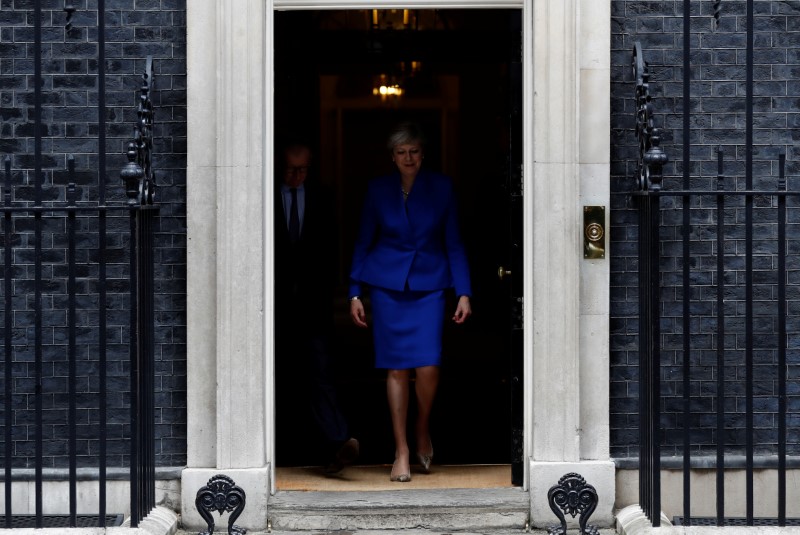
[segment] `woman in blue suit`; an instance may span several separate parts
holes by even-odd
[[[396,449],[390,480],[401,482],[410,481],[410,455],[406,433],[411,369],[415,370],[415,392],[419,412],[415,426],[417,458],[424,472],[428,473],[433,455],[429,426],[429,419],[439,379],[446,289],[454,288],[458,299],[453,321],[461,325],[471,314],[469,271],[465,251],[459,235],[455,197],[451,180],[445,176],[422,168],[424,137],[417,125],[404,122],[393,130],[388,143],[398,172],[372,180],[368,187],[361,223],[355,246],[350,276],[350,312],[355,325],[367,328],[365,311],[360,297],[365,286],[370,290],[376,367],[387,369],[387,392]]]

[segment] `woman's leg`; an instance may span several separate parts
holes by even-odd
[[[409,381],[410,371],[405,369],[387,371],[387,395],[396,447],[395,460],[391,474],[393,478],[405,474],[410,474],[409,451],[406,431],[409,396]]]
[[[435,396],[439,380],[439,366],[425,366],[416,369],[416,375],[415,388],[418,412],[416,426],[416,437],[417,453],[426,456],[432,456],[433,450],[430,435],[430,417]]]

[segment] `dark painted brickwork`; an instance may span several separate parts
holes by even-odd
[[[159,466],[180,466],[186,463],[186,23],[185,0],[106,0],[107,193],[108,203],[123,203],[125,196],[119,176],[125,147],[132,135],[139,86],[147,55],[154,55],[156,120],[154,161],[161,209],[156,228],[155,284],[156,330],[156,453]],[[66,155],[75,155],[78,203],[97,201],[98,121],[97,2],[92,0],[78,0],[71,30],[65,30],[64,0],[42,0],[44,15],[42,25],[44,201],[64,201],[66,181]],[[33,2],[29,0],[0,0],[0,158],[12,157],[14,202],[32,201],[34,156],[34,67]],[[66,467],[67,362],[66,229],[64,216],[45,215],[43,235],[46,249],[43,266],[44,454],[45,467]],[[109,217],[109,288],[107,341],[109,350],[108,449],[110,466],[127,465],[129,422],[128,340],[129,336],[128,217]],[[30,219],[15,215],[13,352],[14,466],[33,467],[34,348],[33,309],[33,224]],[[96,466],[98,413],[92,407],[96,402],[99,340],[97,304],[96,218],[81,217],[78,221],[78,424],[79,466]],[[0,403],[0,426],[6,421]]]
[[[721,437],[730,452],[741,452],[744,442],[744,202],[730,198],[724,215],[726,228],[726,348],[726,436],[718,437],[715,429],[716,393],[716,222],[715,199],[706,197],[693,200],[691,244],[692,413],[692,452],[709,454]],[[629,66],[634,42],[640,40],[652,72],[651,85],[658,125],[664,128],[664,148],[672,160],[665,170],[665,189],[679,189],[682,183],[683,64],[683,1],[612,0],[612,187],[615,192],[629,191],[633,186],[637,149],[634,135],[633,86]],[[746,2],[722,0],[719,28],[713,28],[713,1],[692,1],[691,187],[708,189],[716,186],[716,147],[723,146],[726,162],[727,187],[744,189]],[[800,188],[800,1],[755,1],[754,186],[766,189],[777,187],[778,153],[786,152],[790,190]],[[611,258],[611,423],[612,457],[638,456],[638,336],[637,239],[636,214],[625,195],[612,197]],[[776,223],[775,202],[768,197],[757,197],[754,212],[754,341],[758,349],[754,355],[754,418],[756,453],[773,454],[777,451],[776,323]],[[682,262],[681,199],[662,199],[662,375],[664,455],[679,454],[681,446],[682,376]],[[788,454],[800,454],[800,247],[800,213],[797,200],[789,200],[788,258],[789,338]]]

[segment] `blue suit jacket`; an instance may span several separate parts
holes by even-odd
[[[362,283],[402,292],[406,287],[415,291],[430,291],[454,287],[457,295],[471,295],[469,271],[466,255],[459,233],[455,197],[451,180],[447,176],[422,169],[417,176],[408,199],[404,201],[398,173],[374,179],[369,183],[360,228],[355,245],[350,276],[350,296],[360,295]]]

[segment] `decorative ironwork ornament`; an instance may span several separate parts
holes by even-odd
[[[546,529],[550,535],[567,535],[567,525],[565,513],[574,517],[580,514],[579,523],[580,535],[598,535],[598,530],[595,526],[587,524],[589,518],[596,508],[599,500],[597,493],[594,487],[588,484],[580,474],[574,473],[567,473],[559,480],[558,484],[551,487],[548,493],[548,501],[551,509],[559,519],[560,525],[551,526]]]
[[[155,198],[156,180],[152,165],[153,137],[154,108],[151,98],[154,87],[153,60],[152,56],[147,56],[146,60],[145,71],[142,76],[142,82],[137,110],[137,120],[133,140],[128,145],[127,150],[128,162],[122,170],[120,175],[125,185],[129,205],[153,205]]]
[[[245,535],[247,530],[238,526],[234,525],[234,521],[241,515],[246,503],[246,496],[244,490],[237,486],[232,479],[224,475],[219,474],[212,477],[205,486],[199,489],[196,496],[195,505],[202,518],[206,521],[208,529],[197,535],[213,535],[215,526],[213,512],[218,511],[221,517],[224,511],[231,513],[228,522],[228,535]]]
[[[635,94],[636,116],[636,134],[639,146],[637,166],[637,185],[641,191],[657,191],[661,189],[661,168],[668,160],[666,153],[660,148],[661,136],[661,131],[654,126],[652,100],[649,90],[649,74],[648,64],[644,61],[640,42],[636,41],[634,48],[632,62],[633,75],[636,82]]]

